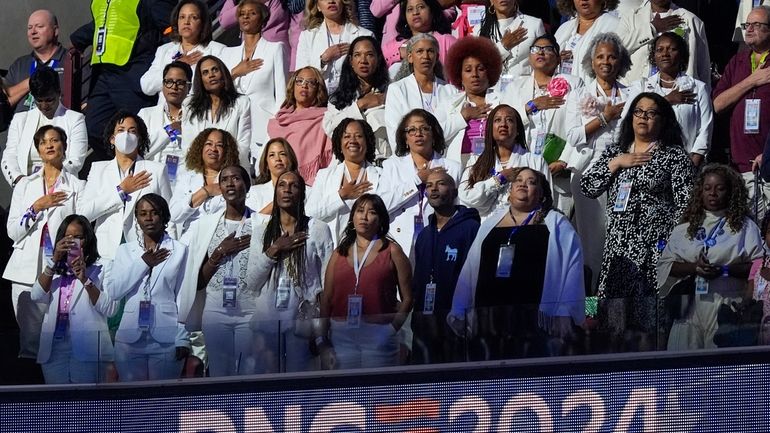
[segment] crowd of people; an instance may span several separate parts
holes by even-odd
[[[555,30],[540,18],[523,14],[517,0],[457,5],[435,0],[387,0],[227,1],[218,18],[222,26],[239,26],[241,45],[227,46],[213,40],[212,17],[202,0],[91,0],[94,20],[70,36],[75,49],[91,48],[92,77],[85,107],[62,105],[62,47],[56,17],[45,9],[30,14],[27,32],[33,53],[16,60],[4,82],[4,94],[14,111],[0,169],[13,190],[7,227],[14,251],[2,277],[11,282],[14,309],[20,330],[20,357],[37,358],[47,383],[155,380],[200,375],[220,376],[590,353],[597,351],[678,350],[770,342],[770,227],[770,182],[770,155],[763,155],[770,128],[770,7],[742,0],[735,36],[745,44],[717,78],[713,74],[702,20],[668,0],[557,0],[565,21]],[[729,113],[730,166],[709,161],[715,114]],[[756,309],[764,319],[729,329],[726,316],[747,317]]]

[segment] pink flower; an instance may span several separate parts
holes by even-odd
[[[597,116],[599,112],[597,104],[599,103],[596,98],[589,94],[586,94],[579,102],[579,106],[581,110],[582,115],[587,118]]]
[[[567,80],[561,77],[558,77],[551,79],[547,87],[548,94],[552,97],[564,97],[570,90],[570,86]]]

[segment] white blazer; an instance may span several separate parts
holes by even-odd
[[[110,298],[109,294],[102,290],[103,266],[98,261],[87,268],[86,273],[96,287],[102,291],[95,305],[91,303],[88,293],[80,281],[76,280],[69,307],[69,326],[67,331],[71,340],[72,350],[72,357],[82,362],[105,361],[113,361],[114,350],[109,331],[107,321],[117,311],[117,303]],[[43,319],[37,362],[42,364],[47,362],[50,358],[59,307],[61,275],[53,277],[49,292],[45,292],[37,280],[31,290],[31,299],[36,302],[47,304],[48,308]]]
[[[111,298],[117,301],[125,298],[126,302],[120,324],[115,336],[116,341],[130,344],[138,341],[143,332],[138,326],[139,318],[140,301],[145,300],[144,291],[147,286],[148,299],[152,305],[152,322],[148,332],[157,342],[165,344],[177,342],[177,345],[185,345],[178,337],[185,336],[186,332],[178,321],[178,311],[177,298],[181,289],[187,256],[187,246],[172,239],[167,234],[162,238],[161,247],[170,250],[168,258],[150,270],[142,258],[145,250],[135,241],[119,245],[104,288]]]
[[[393,153],[389,144],[385,119],[385,104],[367,109],[362,112],[357,105],[357,97],[351,104],[346,107],[339,109],[330,102],[324,115],[323,122],[323,128],[327,135],[331,138],[335,129],[344,119],[348,118],[360,120],[364,120],[369,124],[373,131],[375,136],[376,142],[375,150],[376,158],[387,158]]]
[[[346,225],[355,200],[344,200],[340,197],[338,192],[344,177],[345,169],[345,163],[338,163],[332,166],[319,170],[314,184],[313,193],[309,195],[305,206],[306,214],[328,224],[334,245],[337,245]],[[372,183],[371,193],[380,194],[381,185],[380,178],[381,169],[374,165],[368,164],[365,169],[366,175],[364,180]]]
[[[62,205],[41,211],[36,220],[26,225],[22,223],[22,218],[28,208],[38,199],[44,195],[45,188],[42,170],[20,180],[13,192],[7,223],[7,234],[14,241],[12,254],[5,268],[3,278],[14,282],[31,285],[37,277],[38,268],[36,263],[40,263],[42,229],[47,223],[51,244],[55,246],[56,235],[62,221],[68,216],[76,213],[76,203],[86,185],[85,181],[79,180],[75,175],[62,171],[56,191],[68,192],[68,198]]]
[[[683,89],[691,89],[696,95],[696,104],[677,104],[671,106],[682,129],[685,150],[689,153],[696,153],[705,156],[710,147],[713,127],[713,109],[710,94],[705,83],[684,74],[677,78],[677,85]],[[651,92],[665,97],[671,89],[663,89],[659,83],[659,73],[647,79],[642,79],[632,84],[629,88],[628,101],[633,100],[640,92]],[[630,110],[630,103],[624,106],[622,118],[626,116]]]
[[[35,145],[33,138],[38,129],[42,114],[36,106],[28,111],[15,114],[9,127],[5,149],[2,153],[2,171],[10,186],[18,176],[29,176],[28,168],[30,151]],[[63,168],[70,173],[77,176],[85,160],[88,148],[88,140],[84,115],[75,111],[69,110],[60,103],[51,121],[53,125],[62,128],[67,135],[67,143]]]
[[[147,193],[155,193],[160,195],[169,202],[171,195],[171,191],[165,165],[156,162],[144,160],[139,157],[135,162],[134,175],[146,170],[151,176],[150,185],[130,194],[130,200],[124,204],[115,188],[123,181],[116,160],[93,162],[85,189],[78,199],[77,204],[77,211],[95,224],[95,233],[98,240],[98,250],[101,257],[110,260],[114,259],[116,251],[121,242],[121,236],[128,242],[138,240],[134,214],[134,208],[139,198]]]
[[[636,8],[619,8],[621,18],[624,28],[630,29],[634,40],[629,42],[628,48],[631,53],[632,66],[623,79],[627,84],[650,76],[649,48],[657,33],[651,23],[653,15],[650,4],[650,0],[646,0]],[[685,21],[681,28],[685,31],[684,38],[689,48],[690,54],[686,72],[690,76],[706,83],[710,90],[711,76],[710,69],[711,63],[706,32],[703,22],[693,13],[672,3],[669,12],[661,15],[663,17],[673,15],[679,16]]]
[[[393,196],[391,200],[386,201],[390,214],[390,234],[399,244],[408,256],[412,258],[414,226],[415,217],[420,215],[422,209],[423,227],[427,227],[429,222],[428,216],[433,213],[433,209],[428,203],[428,199],[423,197],[421,206],[420,194],[418,186],[423,182],[419,179],[411,154],[399,157],[393,156],[384,161],[381,179],[381,190],[389,192]],[[447,159],[434,152],[433,158],[430,162],[429,168],[444,167],[458,186],[461,173],[460,163],[452,160]]]
[[[222,195],[215,196],[207,200],[201,206],[194,208],[190,206],[190,202],[192,195],[202,187],[204,182],[203,174],[191,171],[186,171],[177,175],[172,198],[169,203],[169,208],[171,216],[171,221],[177,226],[177,230],[180,237],[184,235],[191,224],[203,215],[218,213],[225,208],[225,202]]]
[[[426,110],[433,113],[445,131],[449,129],[448,125],[447,112],[438,108],[450,102],[458,92],[455,87],[438,78],[434,79],[434,87],[432,99],[423,101],[423,96],[415,78],[413,74],[394,82],[389,85],[386,97],[385,112],[385,121],[388,135],[388,139],[393,155],[397,146],[396,141],[396,130],[403,117],[413,109],[422,108],[430,102],[431,109]]]
[[[217,128],[227,131],[236,139],[238,146],[240,164],[245,168],[250,167],[251,163],[249,156],[252,141],[251,134],[251,117],[250,102],[248,97],[243,95],[239,95],[229,114],[225,115],[216,122],[212,121],[209,113],[204,120],[190,117],[189,96],[183,104],[182,135],[182,145],[185,150],[185,154],[196,137],[206,128]]]
[[[271,180],[268,182],[251,186],[247,195],[246,204],[249,208],[253,209],[258,213],[262,211],[267,205],[273,201],[274,195],[274,186]],[[309,195],[309,190],[306,188],[306,195]]]
[[[189,277],[184,279],[178,297],[179,313],[178,318],[180,323],[185,324],[186,331],[201,331],[203,310],[205,306],[206,296],[206,289],[197,290],[198,276],[201,267],[208,254],[208,248],[221,218],[224,218],[225,208],[216,214],[205,215],[190,226],[185,240],[189,241],[186,265],[184,274]],[[260,224],[253,219],[252,224],[252,240]],[[249,210],[253,218],[255,214],[253,210]]]
[[[507,75],[514,78],[520,75],[524,75],[529,73],[529,49],[538,37],[542,36],[545,32],[543,21],[539,18],[517,12],[507,25],[499,26],[499,34],[493,33],[490,38],[495,44],[501,56],[503,63],[502,75]],[[526,39],[508,51],[501,42],[501,37],[508,32],[512,32],[522,26],[527,30]],[[480,25],[473,27],[473,35],[478,36],[481,29]],[[499,81],[494,88],[499,89],[502,87]]]
[[[617,17],[609,13],[602,13],[596,20],[587,32],[584,33],[572,50],[572,69],[571,74],[580,77],[586,83],[590,78],[585,70],[583,72],[582,62],[587,53],[590,55],[589,50],[592,41],[597,34],[608,32],[614,32],[618,33],[622,40],[626,40],[619,30],[620,21]],[[570,50],[569,40],[576,34],[578,22],[577,17],[573,17],[559,27],[554,35],[562,51]]]
[[[146,124],[150,141],[150,149],[145,155],[145,159],[165,164],[166,160],[166,155],[175,155],[180,157],[177,174],[183,170],[184,162],[183,158],[184,150],[180,143],[171,143],[171,139],[165,130],[165,126],[170,124],[166,116],[165,111],[166,103],[161,101],[158,105],[141,108],[138,115]]]
[[[279,42],[272,42],[260,37],[251,59],[261,59],[265,62],[259,69],[234,80],[238,92],[249,97],[251,113],[251,157],[258,162],[264,145],[269,139],[267,132],[267,121],[276,114],[285,98],[288,64],[285,60],[286,56],[285,46]],[[244,52],[244,47],[242,43],[240,46],[224,48],[221,57],[230,71],[234,68],[243,60]]]
[[[158,47],[151,65],[148,70],[144,73],[140,80],[141,89],[146,95],[151,96],[158,94],[160,104],[166,100],[162,92],[163,70],[166,65],[174,61],[174,57],[181,51],[179,42],[169,42]],[[219,57],[222,51],[226,46],[216,41],[212,41],[206,46],[198,46],[190,52],[201,52],[203,56],[210,55]],[[196,65],[192,65],[193,74],[195,74]]]
[[[333,62],[326,64],[322,69],[320,58],[321,54],[332,45],[340,43],[349,43],[359,36],[374,36],[370,30],[357,26],[353,23],[347,22],[344,26],[342,33],[339,35],[331,35],[328,31],[327,26],[323,23],[316,28],[303,30],[300,34],[296,52],[295,71],[307,66],[312,66],[322,71],[328,93],[331,94],[338,87],[342,66],[345,61],[346,55],[341,56]]]
[[[445,120],[442,125],[447,146],[445,157],[451,160],[460,162],[462,153],[462,145],[468,124],[462,115],[461,110],[468,104],[476,106],[468,100],[466,93],[462,91],[452,97],[448,103],[443,104],[438,108],[439,116]],[[492,88],[490,88],[485,98],[486,103],[489,104],[491,109],[502,103],[501,95]]]

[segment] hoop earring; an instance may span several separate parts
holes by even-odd
[[[489,14],[493,15],[497,14],[496,13],[494,6],[490,5],[488,9]]]

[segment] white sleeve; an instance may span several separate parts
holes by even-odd
[[[142,76],[140,80],[141,89],[146,95],[151,96],[158,94],[162,89],[162,82],[163,78],[162,73],[165,66],[172,60],[164,57],[166,45],[162,45],[156,49],[155,57],[150,67]]]
[[[473,166],[469,166],[465,170],[458,188],[458,198],[462,204],[468,207],[477,209],[480,215],[486,215],[493,209],[497,200],[498,196],[505,188],[501,186],[491,177],[482,181],[476,182],[472,187],[468,188],[468,182]]]
[[[22,170],[18,163],[18,152],[19,142],[21,134],[22,124],[26,117],[26,113],[23,115],[16,114],[12,120],[8,130],[6,146],[2,153],[2,163],[3,173],[9,185],[12,185],[14,180],[19,176],[23,176],[26,171],[26,167]]]
[[[85,118],[83,114],[73,112],[67,113],[75,115],[75,120],[68,132],[66,155],[65,154],[64,168],[71,174],[77,176],[86,158],[88,149],[88,143],[87,130],[85,122]]]
[[[698,131],[690,153],[697,153],[705,156],[709,149],[713,128],[713,110],[712,101],[708,92],[704,84],[696,83],[697,98],[697,102],[699,106],[700,118]]]
[[[251,165],[249,157],[251,148],[251,121],[250,100],[245,95],[238,98],[243,100],[245,104],[245,109],[241,110],[239,114],[238,125],[238,134],[237,138],[239,153],[239,160],[241,165],[248,170]]]

